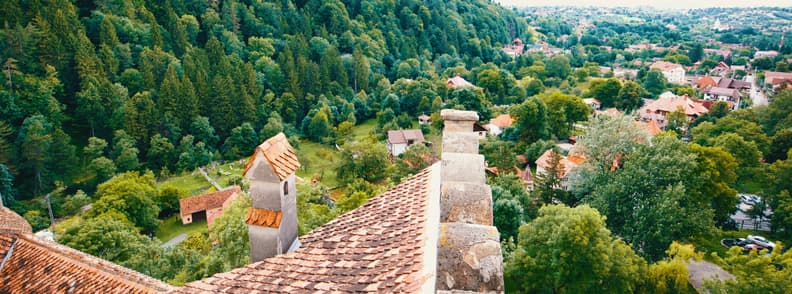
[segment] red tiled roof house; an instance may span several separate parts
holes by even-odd
[[[207,219],[207,225],[211,226],[215,218],[221,215],[224,209],[231,205],[241,191],[240,186],[234,186],[220,191],[215,192],[193,197],[181,199],[179,200],[180,206],[180,215],[183,224],[189,224],[196,220]]]

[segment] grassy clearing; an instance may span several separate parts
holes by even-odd
[[[184,173],[178,176],[174,176],[167,179],[157,184],[159,187],[172,186],[188,191],[192,195],[198,195],[202,194],[212,186],[197,170],[189,173]]]
[[[186,234],[188,235],[195,232],[206,232],[208,229],[206,220],[193,222],[192,224],[183,225],[178,214],[176,214],[162,221],[155,234],[158,239],[164,243],[181,234]]]
[[[358,125],[353,128],[351,140],[355,141],[360,141],[364,139],[370,135],[375,133],[377,122],[375,119],[370,119]]]
[[[296,152],[302,166],[297,172],[297,175],[301,177],[305,180],[310,180],[314,176],[320,178],[323,184],[331,188],[339,185],[335,168],[336,160],[339,154],[337,150],[332,147],[308,141],[301,141],[299,147]]]

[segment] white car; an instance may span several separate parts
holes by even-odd
[[[766,247],[775,248],[776,245],[772,242],[763,237],[759,236],[752,235],[748,235],[746,239],[751,242],[758,245]]]

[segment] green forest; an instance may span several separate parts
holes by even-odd
[[[709,29],[702,15],[748,13],[741,10],[693,10],[682,13],[615,10],[603,16],[587,10],[559,10],[549,15],[528,9],[505,8],[489,0],[212,0],[21,0],[0,2],[0,196],[3,204],[23,216],[35,230],[51,229],[57,242],[178,286],[251,263],[245,218],[250,198],[241,196],[209,228],[183,227],[178,219],[180,199],[215,190],[200,175],[206,169],[224,185],[245,185],[240,167],[259,143],[283,131],[302,162],[297,199],[300,235],[312,231],[437,161],[442,132],[441,109],[476,110],[482,123],[507,114],[514,123],[479,144],[488,165],[487,183],[492,187],[494,222],[501,236],[506,291],[518,293],[691,293],[685,265],[692,258],[712,262],[735,274],[736,280],[706,284],[712,293],[783,292],[792,288],[792,252],[726,249],[717,241],[726,237],[745,237],[751,230],[740,230],[732,217],[741,192],[762,196],[761,205],[746,214],[770,224],[769,239],[792,241],[792,90],[780,86],[766,105],[754,107],[747,98],[732,111],[726,102],[713,102],[709,112],[690,120],[681,110],[668,113],[666,130],[651,137],[635,118],[646,100],[666,93],[704,100],[704,92],[687,84],[670,84],[662,72],[649,66],[659,60],[690,67],[689,75],[705,75],[722,62],[742,67],[729,77],[741,78],[750,74],[763,84],[766,71],[791,72],[792,32],[770,33],[750,27],[721,31]],[[392,156],[383,143],[388,130],[419,128],[433,146],[413,145],[402,155]],[[567,179],[559,176],[563,167],[557,144],[575,139],[587,161]],[[548,173],[535,176],[529,190],[517,173],[536,171],[535,160],[552,149]],[[601,115],[582,100],[591,97],[619,115]],[[528,46],[525,54],[511,54],[503,50],[518,38]],[[446,80],[459,76],[476,86],[450,87]],[[173,247],[162,244],[181,232],[190,233],[184,241]],[[726,43],[740,46],[725,57],[717,51]],[[775,56],[754,58],[758,50],[777,50]],[[630,46],[650,43],[663,48],[631,50]],[[431,116],[431,124],[416,124],[421,114]],[[617,78],[616,68],[635,72]],[[583,19],[597,19],[587,26],[577,23]],[[788,9],[780,8],[776,15],[789,16]]]

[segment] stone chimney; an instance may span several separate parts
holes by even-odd
[[[296,178],[295,171],[301,166],[292,147],[283,133],[279,133],[258,146],[246,165],[243,175],[250,181],[250,187],[251,207],[247,213],[246,220],[249,231],[251,262],[257,262],[270,257],[295,250],[299,246],[297,221],[296,200]]]
[[[468,291],[477,292],[504,292],[503,264],[498,230],[493,225],[493,214],[491,188],[486,184],[484,156],[478,153],[478,136],[473,130],[473,124],[479,120],[476,112],[445,109],[440,112],[444,123],[442,154],[440,237],[438,247],[437,289],[439,293],[446,292]]]

